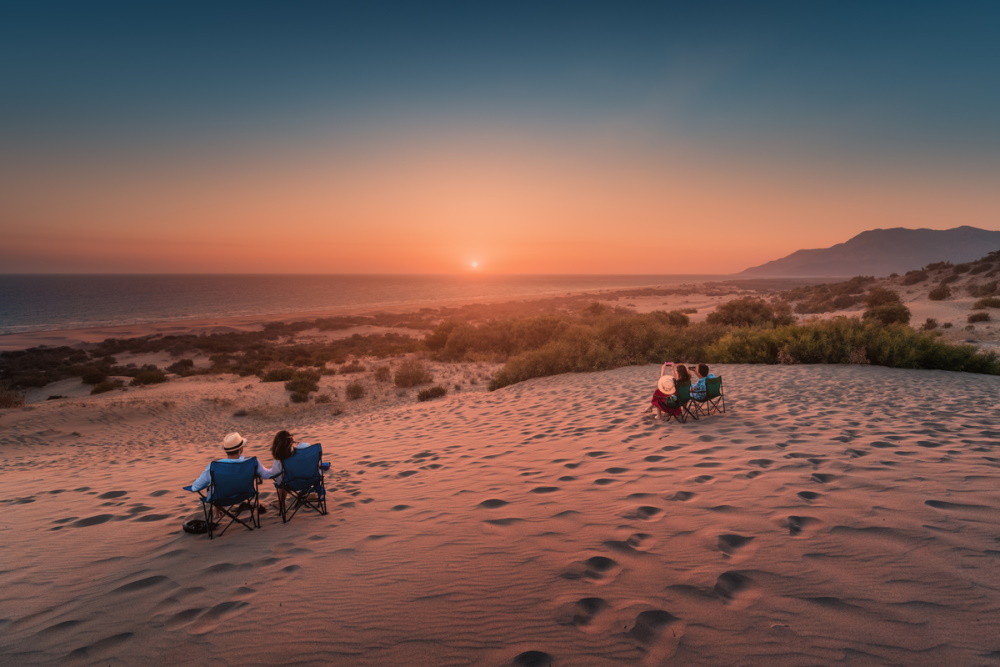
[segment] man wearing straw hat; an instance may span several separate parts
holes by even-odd
[[[225,436],[223,443],[223,450],[227,456],[216,460],[222,463],[236,463],[244,460],[243,452],[246,441],[239,433],[234,432]],[[198,491],[209,486],[208,495],[209,500],[212,495],[210,470],[211,466],[211,461],[191,486],[192,491]],[[264,468],[258,459],[257,464],[258,468],[257,473],[261,478],[271,478],[271,472],[269,468]]]

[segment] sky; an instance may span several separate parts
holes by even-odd
[[[776,259],[801,248],[829,247],[870,228],[1000,227],[1000,39],[1000,2],[888,0],[585,2],[183,2],[38,1],[0,3],[0,273],[729,273]]]

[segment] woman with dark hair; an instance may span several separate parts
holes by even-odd
[[[274,437],[271,448],[271,453],[274,461],[270,470],[270,476],[274,481],[276,488],[283,480],[283,462],[294,454],[297,449],[303,449],[314,445],[308,443],[296,442],[292,435],[286,430],[280,430]],[[286,494],[285,490],[277,487],[276,491],[279,497],[280,501],[283,501]]]
[[[662,415],[669,410],[673,410],[676,403],[676,392],[675,383],[680,382],[690,382],[690,374],[685,364],[674,364],[666,361],[661,368],[660,376],[656,388],[650,401],[651,405],[642,414],[649,414],[654,408],[657,410],[656,419],[662,419]]]

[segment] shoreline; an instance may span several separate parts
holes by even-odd
[[[690,283],[638,285],[626,288],[616,287],[566,292],[480,298],[458,298],[403,302],[378,306],[344,306],[304,311],[267,313],[154,321],[131,324],[112,324],[100,326],[5,333],[0,334],[0,352],[22,350],[40,346],[50,347],[83,345],[97,343],[109,338],[136,338],[158,334],[207,334],[231,331],[248,331],[261,330],[265,324],[276,322],[298,322],[336,316],[369,316],[381,313],[398,314],[417,312],[426,308],[442,308],[528,302],[559,298],[612,296],[616,293],[639,289],[675,289],[688,288],[703,289],[707,285],[728,282],[723,280]]]

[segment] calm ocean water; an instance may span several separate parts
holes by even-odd
[[[396,308],[419,303],[465,303],[485,299],[554,295],[587,290],[671,285],[715,279],[722,276],[664,275],[549,275],[531,276],[277,275],[0,275],[0,334],[217,317],[278,314],[358,308]]]

